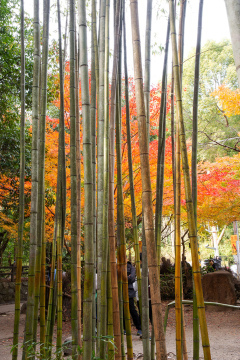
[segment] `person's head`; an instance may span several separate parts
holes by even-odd
[[[214,264],[214,261],[211,259],[209,263],[211,266]]]

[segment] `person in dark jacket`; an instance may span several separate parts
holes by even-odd
[[[135,268],[129,260],[127,263],[128,287],[129,303],[129,305],[130,313],[132,317],[134,324],[138,331],[137,332],[137,336],[138,334],[141,338],[142,336],[141,323],[139,315],[137,311],[136,310],[134,302],[134,297],[136,297],[136,291],[134,290],[133,283],[135,282],[136,274],[136,270]]]

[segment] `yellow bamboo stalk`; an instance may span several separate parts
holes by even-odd
[[[184,180],[186,201],[188,218],[189,234],[191,246],[192,260],[193,272],[196,289],[197,302],[202,340],[204,359],[207,360],[211,359],[210,349],[207,326],[201,279],[201,275],[198,257],[198,247],[197,234],[193,207],[191,186],[190,179],[188,160],[184,126],[183,117],[181,92],[178,60],[176,40],[176,35],[174,11],[174,0],[169,0],[171,34],[173,59],[174,77],[177,109],[177,111],[180,130],[180,144],[182,159],[182,164],[184,176]]]

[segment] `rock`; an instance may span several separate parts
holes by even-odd
[[[20,313],[22,314],[26,314],[27,308],[27,302],[24,302],[21,307]]]
[[[227,304],[231,305],[235,305],[237,300],[232,276],[229,272],[222,270],[207,274],[202,277],[203,294],[204,296],[204,301],[209,301]],[[206,308],[211,311],[226,311],[227,307],[215,306],[210,305]]]
[[[71,355],[72,353],[72,336],[70,336],[64,340],[63,345],[63,351],[64,355]]]

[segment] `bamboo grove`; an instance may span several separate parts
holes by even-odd
[[[182,71],[185,15],[187,2],[180,0],[179,37],[177,41],[175,0],[166,1],[169,15],[164,52],[164,62],[160,93],[154,104],[158,117],[156,124],[158,133],[154,155],[157,166],[154,193],[149,154],[152,148],[150,130],[152,118],[150,108],[151,88],[151,32],[152,0],[146,1],[146,15],[145,58],[142,57],[137,0],[114,0],[68,1],[64,17],[59,0],[53,4],[48,0],[44,0],[43,32],[40,31],[39,0],[34,0],[34,57],[32,105],[31,213],[29,241],[30,245],[27,310],[22,355],[22,359],[34,359],[38,350],[40,359],[62,358],[63,343],[62,320],[63,299],[62,288],[62,257],[68,231],[71,256],[71,303],[72,359],[133,359],[133,350],[128,292],[126,224],[124,209],[125,203],[123,190],[127,181],[129,185],[128,192],[131,220],[131,236],[135,260],[142,327],[143,359],[166,360],[168,353],[161,300],[160,269],[163,224],[164,180],[166,145],[166,118],[171,118],[171,153],[174,203],[173,208],[175,252],[176,352],[178,360],[187,358],[181,271],[181,197],[186,201],[189,236],[190,240],[195,294],[194,299],[194,360],[199,359],[199,323],[205,360],[211,359],[198,254],[197,223],[197,120],[201,31],[203,0],[199,0],[199,17],[194,96],[194,116],[192,144],[192,184],[187,150],[182,103]],[[57,148],[58,154],[53,236],[51,242],[49,298],[46,305],[46,259],[45,208],[46,188],[45,173],[48,59],[50,10],[56,4],[58,21],[59,111]],[[24,205],[24,95],[24,0],[22,0],[21,23],[22,28],[21,147],[20,203],[14,335],[12,359],[20,358],[19,322],[22,257],[22,241]],[[136,188],[133,142],[136,135],[140,162],[141,186]],[[148,287],[150,283],[153,326],[149,343],[149,310]],[[130,14],[131,24],[132,49],[129,49],[128,34],[126,30],[126,14]],[[127,178],[123,176],[123,138],[126,150]],[[130,56],[134,66],[134,82],[129,78],[128,67]],[[69,24],[63,43],[62,24],[67,20]],[[53,335],[55,323],[57,327],[56,350],[53,344]],[[66,126],[66,103],[69,104],[69,127]],[[136,199],[141,191],[141,197],[140,212],[136,207]],[[183,176],[185,193],[181,193],[181,172]],[[133,96],[136,109],[132,116],[132,104],[130,100]],[[137,130],[132,128],[135,115],[137,122]],[[67,200],[70,196],[70,204],[67,211]],[[66,91],[66,77],[68,82],[68,91]],[[36,336],[40,328],[40,339]],[[125,111],[123,124],[123,106]]]

